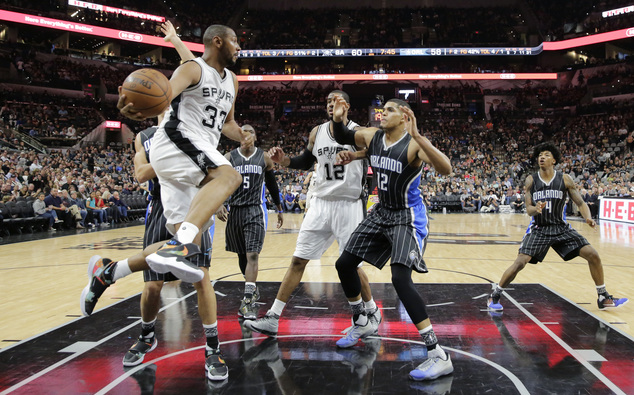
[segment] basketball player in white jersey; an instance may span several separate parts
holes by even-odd
[[[336,238],[341,253],[352,232],[364,217],[365,211],[362,196],[366,168],[362,161],[356,161],[345,166],[336,164],[337,153],[344,150],[356,151],[356,147],[338,144],[332,136],[332,120],[313,128],[309,137],[308,146],[299,157],[288,158],[280,147],[270,148],[269,155],[274,162],[290,168],[308,170],[317,162],[317,166],[313,176],[314,184],[310,206],[300,228],[295,251],[289,268],[278,291],[274,304],[265,316],[255,321],[245,321],[245,327],[270,336],[277,336],[279,318],[292,293],[299,284],[306,266],[310,260],[319,259]],[[364,300],[370,317],[377,329],[382,317],[371,295],[368,278],[359,265],[358,271],[361,279]],[[341,97],[348,103],[350,98],[344,91],[334,90],[327,97],[327,111],[330,119],[335,98]],[[348,128],[354,128],[360,125],[346,119]]]
[[[211,226],[212,216],[226,199],[241,185],[242,177],[216,149],[221,133],[232,139],[250,144],[254,136],[243,132],[234,119],[234,105],[238,84],[235,74],[225,68],[235,64],[240,50],[235,32],[231,28],[221,25],[212,25],[206,29],[203,38],[205,50],[201,57],[184,63],[176,69],[170,81],[172,96],[169,113],[161,123],[154,137],[149,157],[162,188],[161,198],[168,228],[174,237],[162,246],[156,243],[148,247],[144,253],[156,251],[145,258],[149,267],[157,273],[171,272],[180,278],[187,277],[204,288],[209,287],[213,295],[208,269],[196,267],[185,258],[200,254],[201,232]],[[229,375],[217,343],[206,347],[206,367],[211,380],[223,380]],[[211,314],[201,317],[207,334],[217,338],[216,301],[213,296]],[[135,120],[146,119],[142,113],[132,111],[133,101],[124,106],[125,98],[119,87],[120,98],[118,107],[123,115]]]

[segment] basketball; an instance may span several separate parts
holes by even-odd
[[[167,77],[159,71],[152,69],[145,68],[134,71],[127,76],[122,85],[121,94],[126,94],[126,100],[124,104],[133,103],[133,112],[140,112],[147,118],[155,117],[164,112],[170,103],[172,91],[171,86]]]

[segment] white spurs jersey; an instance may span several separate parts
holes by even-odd
[[[337,153],[344,150],[353,151],[357,151],[356,147],[349,145],[343,145],[336,142],[332,136],[330,130],[330,122],[326,122],[318,126],[312,153],[317,159],[318,166],[313,176],[315,183],[311,188],[312,195],[322,198],[328,198],[359,199],[362,194],[362,183],[364,175],[365,166],[363,160],[356,160],[347,165],[335,165]],[[352,129],[358,126],[355,122],[349,121],[347,127]]]
[[[197,134],[207,139],[217,148],[221,132],[227,116],[231,110],[236,93],[232,73],[225,68],[223,78],[216,69],[208,65],[201,57],[192,60],[200,65],[201,69],[200,81],[195,85],[187,88],[178,96],[172,100],[169,113],[165,118],[160,126],[165,129],[182,130]]]

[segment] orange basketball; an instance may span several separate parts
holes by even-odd
[[[145,68],[134,71],[126,77],[122,85],[121,94],[126,94],[126,99],[125,104],[133,103],[133,112],[140,112],[147,118],[155,117],[164,112],[170,103],[172,93],[171,86],[167,77],[159,71],[152,69]]]

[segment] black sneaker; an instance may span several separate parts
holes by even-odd
[[[171,239],[160,248],[157,252],[150,255],[145,259],[149,267],[154,271],[158,273],[165,273],[170,272],[183,281],[193,283],[201,281],[204,276],[204,272],[195,265],[190,262],[187,258],[201,253],[199,246],[193,243],[182,244],[175,239]]]
[[[152,351],[158,346],[158,342],[155,336],[152,342],[146,342],[141,336],[132,347],[128,350],[123,359],[123,365],[127,367],[139,365],[143,362],[145,354],[146,354]]]
[[[224,380],[228,378],[228,367],[227,367],[220,349],[215,349],[217,350],[206,351],[206,356],[205,367],[207,374],[208,379],[215,381],[220,381]]]
[[[90,316],[92,313],[98,300],[103,293],[113,282],[107,279],[111,277],[111,271],[116,263],[107,258],[102,258],[97,255],[90,258],[88,266],[88,272],[89,280],[88,284],[82,291],[80,299],[80,307],[81,311],[84,316]]]

